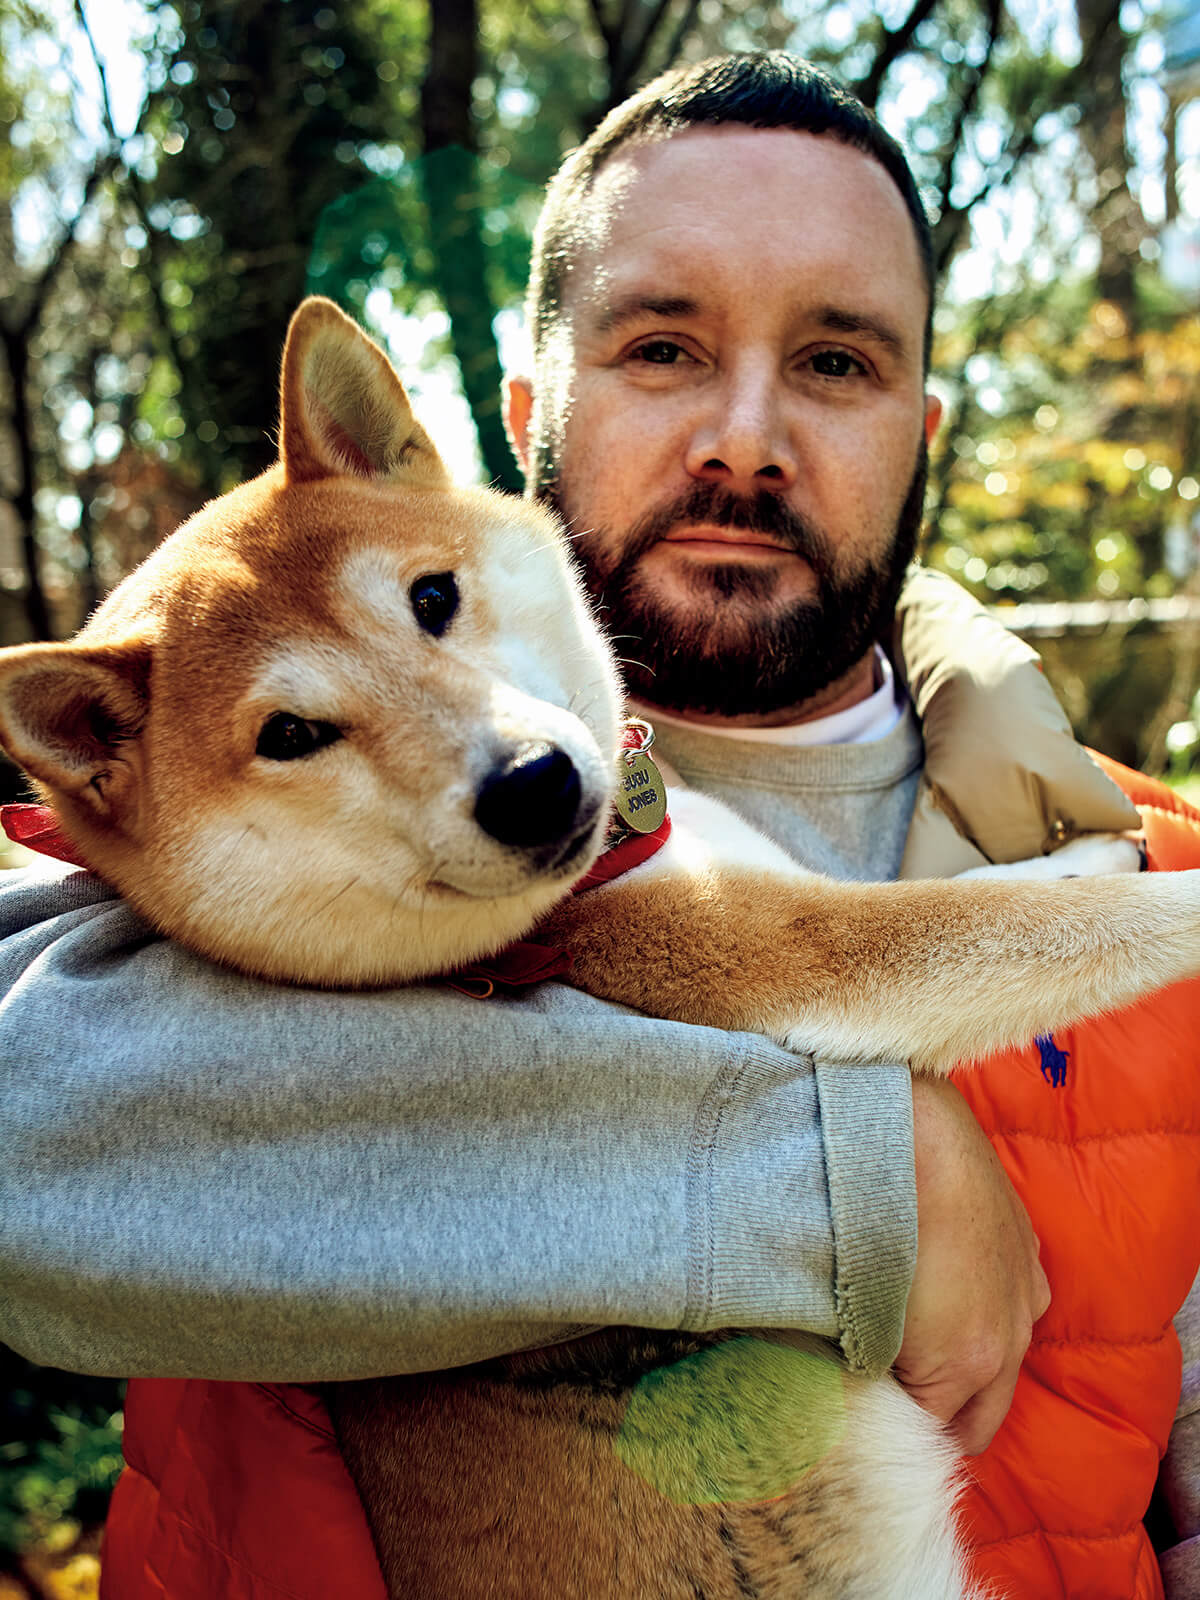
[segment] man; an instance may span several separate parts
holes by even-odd
[[[2,1174],[4,1337],[38,1359],[92,1370],[301,1381],[458,1364],[605,1320],[664,1326],[805,1326],[838,1339],[854,1364],[896,1370],[971,1451],[982,1449],[1001,1422],[1046,1288],[1029,1222],[957,1093],[883,1064],[872,1073],[792,1060],[767,1045],[630,1018],[554,985],[500,1014],[433,987],[367,997],[285,993],[217,972],[148,934],[97,885],[77,876],[7,886],[5,1168]],[[532,485],[561,506],[668,754],[690,780],[719,792],[828,871],[883,877],[899,870],[914,811],[925,839],[945,823],[958,867],[981,859],[921,785],[921,741],[874,640],[886,631],[919,520],[925,443],[938,418],[923,389],[931,294],[926,228],[902,156],[850,100],[786,57],[660,87],[657,139],[600,130],[551,198],[533,288],[539,351],[533,384],[512,385],[510,421]],[[1130,807],[1100,778],[1086,826],[1128,826]],[[689,1201],[701,1159],[710,1178],[706,1215]],[[660,113],[688,102],[682,127]]]
[[[528,317],[536,343],[536,385],[510,384],[507,420],[532,493],[553,503],[574,533],[574,547],[626,663],[627,683],[657,724],[662,745],[703,788],[712,765],[697,766],[661,713],[719,732],[791,727],[796,744],[845,742],[835,718],[872,703],[887,725],[901,720],[872,644],[888,627],[922,517],[927,445],[941,410],[925,389],[932,314],[932,251],[928,228],[902,154],[852,100],[781,59],[726,85],[719,70],[688,84],[695,125],[663,142],[653,124],[658,84],[615,114],[551,185],[535,248]],[[866,808],[847,829],[847,790],[839,783],[831,836],[793,796],[785,843],[816,869],[866,878],[895,877],[910,817],[918,763],[911,743],[893,757],[903,775],[885,791],[873,748]],[[980,1447],[995,1432],[1015,1376],[1010,1357],[956,1418],[964,1443]],[[948,1420],[957,1375],[902,1348],[898,1371]],[[839,121],[864,148],[787,129],[807,91],[809,118]],[[1029,1294],[1006,1304],[1018,1323],[1045,1307],[1038,1273]],[[736,120],[707,123],[710,105],[742,95]],[[723,797],[746,809],[744,787],[724,784]],[[779,835],[767,808],[751,809],[752,819]],[[992,1305],[979,1323],[995,1327],[1002,1312]],[[771,140],[757,123],[784,122]],[[1024,1335],[1012,1326],[1010,1352]]]
[[[661,748],[688,781],[715,791],[810,866],[839,875],[883,878],[969,866],[968,840],[1000,860],[1033,852],[1002,837],[1022,804],[1013,790],[1038,770],[1037,734],[1020,727],[1013,752],[977,751],[978,772],[961,772],[932,744],[920,795],[889,667],[873,642],[888,636],[922,512],[926,447],[938,423],[939,404],[925,392],[932,308],[932,252],[926,220],[902,154],[858,107],[794,60],[781,56],[715,62],[659,80],[612,114],[552,182],[535,244],[529,308],[535,343],[535,382],[510,385],[509,424],[532,491],[553,503],[568,522],[591,589],[626,658],[628,686],[657,726]],[[1057,1558],[1069,1592],[1099,1592],[1080,1552],[1089,1537],[1121,1573],[1113,1593],[1154,1593],[1127,1507],[1090,1528],[1067,1517]],[[926,583],[908,589],[898,639],[914,690],[923,671],[953,674],[952,625],[930,652],[929,624],[949,601]],[[1062,837],[1064,811],[1081,827],[1125,826],[1107,796],[1043,803],[1043,838]],[[966,717],[926,719],[925,740],[962,745],[1001,737],[982,695]],[[998,1558],[988,1574],[1027,1593],[1049,1594],[1052,1573]],[[954,841],[926,847],[927,807],[936,787],[941,817],[955,817]],[[972,631],[968,656],[985,652],[980,678],[997,671],[1008,648]],[[995,1384],[958,1414],[960,1434],[973,1413],[999,1414]],[[1048,1452],[1035,1442],[1018,1471],[1045,1471]],[[920,1376],[902,1345],[897,1371],[921,1395]],[[1022,1404],[1016,1429],[1036,1427],[1036,1413]],[[1003,685],[1016,704],[1023,665]],[[1175,1579],[1182,1586],[1186,1555],[1175,1556]],[[984,1497],[1001,1495],[982,1468]]]

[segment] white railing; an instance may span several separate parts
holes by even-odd
[[[1072,631],[1095,630],[1145,621],[1167,626],[1200,623],[1200,597],[1175,596],[1161,599],[1135,598],[1109,601],[1097,600],[1070,602],[1028,602],[988,608],[991,615],[1009,629],[1023,635],[1056,636]]]

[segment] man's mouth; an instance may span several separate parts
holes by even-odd
[[[710,524],[678,526],[666,534],[662,542],[680,546],[690,553],[726,558],[741,556],[755,557],[794,554],[787,546],[768,535],[736,527],[717,527]]]

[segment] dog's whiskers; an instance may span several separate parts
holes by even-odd
[[[555,538],[551,538],[530,548],[519,559],[524,562],[532,557],[555,549],[559,541]]]
[[[356,873],[328,898],[313,910],[308,920],[312,921],[323,915],[328,909],[361,881],[361,874]]]

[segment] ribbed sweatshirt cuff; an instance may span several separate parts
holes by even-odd
[[[895,1359],[901,1343],[906,1305],[916,1260],[917,1216],[913,1155],[911,1080],[908,1068],[898,1065],[850,1066],[816,1062],[815,1073],[824,1139],[834,1246],[834,1289],[840,1342],[849,1365],[874,1376],[886,1370]]]
[[[711,1085],[697,1112],[688,1183],[689,1238],[688,1297],[683,1326],[700,1329],[734,1326],[799,1328],[839,1342],[852,1366],[875,1373],[888,1367],[898,1349],[915,1256],[916,1210],[912,1163],[912,1118],[909,1074],[900,1067],[848,1068],[819,1065],[743,1035],[735,1058]]]

